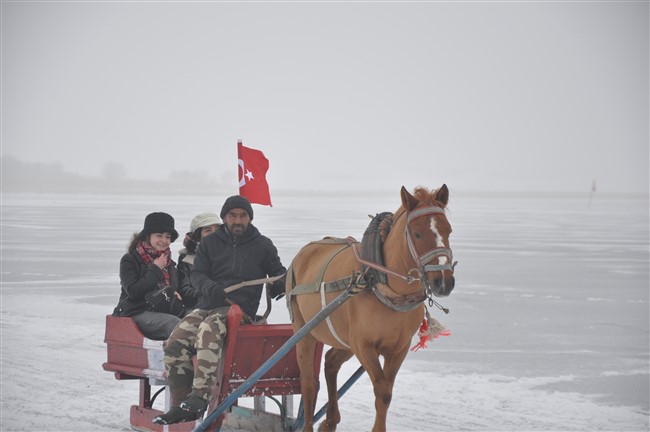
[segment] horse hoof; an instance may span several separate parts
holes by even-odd
[[[336,424],[332,424],[327,420],[325,420],[319,425],[318,432],[336,432]]]

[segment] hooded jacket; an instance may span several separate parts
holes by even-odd
[[[199,297],[196,308],[209,310],[230,305],[224,298],[224,288],[245,281],[279,275],[286,272],[286,268],[282,264],[276,248],[270,239],[262,235],[256,227],[249,223],[248,230],[240,237],[232,236],[224,225],[220,226],[217,231],[203,238],[200,242],[191,273],[192,286],[198,291]],[[227,294],[227,298],[241,307],[243,311],[251,317],[255,317],[261,299],[263,284],[244,287]],[[273,284],[284,284],[284,277]]]

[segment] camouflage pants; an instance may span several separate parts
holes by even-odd
[[[226,327],[228,307],[222,307],[211,310],[196,309],[182,319],[173,331],[168,340],[164,349],[164,363],[171,395],[171,406],[178,406],[191,394],[196,395],[209,402],[222,354],[223,341],[227,331]],[[193,355],[197,357],[196,372],[193,366]]]

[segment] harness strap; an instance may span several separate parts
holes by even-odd
[[[424,290],[409,295],[405,295],[395,298],[389,297],[384,294],[381,289],[381,285],[374,285],[371,289],[380,302],[390,309],[400,312],[404,312],[412,310],[419,306],[427,297],[427,295]]]
[[[321,308],[324,309],[328,306],[324,293],[345,289],[349,287],[353,277],[348,277],[326,283],[322,282],[326,269],[332,261],[338,254],[352,245],[355,240],[349,237],[342,246],[332,253],[322,267],[316,279],[315,283],[311,284],[305,284],[294,286],[287,297],[287,303],[289,307],[289,311],[291,311],[290,302],[290,297],[295,295],[320,292]],[[346,348],[349,349],[351,348],[338,336],[328,315],[325,319],[327,325],[330,332],[337,341]],[[295,282],[292,268],[290,267],[292,286]]]
[[[387,268],[383,265],[361,256],[358,250],[358,243],[352,236],[345,239],[329,237],[309,243],[330,244],[343,244],[343,246],[333,253],[321,269],[316,281],[312,284],[304,284],[296,286],[291,267],[290,271],[293,288],[287,296],[287,303],[291,314],[290,301],[292,295],[320,292],[322,308],[326,307],[325,296],[326,292],[343,290],[353,285],[359,288],[363,285],[364,289],[369,288],[382,304],[395,311],[409,311],[415,308],[428,297],[427,289],[411,294],[394,297],[386,295],[380,287],[384,286],[390,288],[387,283],[377,284],[372,276],[359,286],[359,279],[353,275],[330,282],[321,281],[328,266],[337,254],[351,246],[356,260],[366,268],[359,276],[364,277],[368,269],[379,271],[382,277],[387,274],[403,280],[410,284],[415,281],[425,281],[425,272],[451,270],[452,273],[457,262],[453,262],[453,255],[451,249],[443,247],[435,248],[420,256],[417,252],[410,235],[409,223],[415,219],[424,216],[434,214],[446,214],[444,208],[437,206],[426,206],[409,212],[405,209],[397,215],[386,213],[376,215],[371,225],[375,231],[377,227],[372,225],[380,223],[383,218],[390,214],[392,226],[402,215],[407,215],[405,230],[406,241],[413,260],[419,265],[419,269],[411,269],[407,275],[403,275]],[[331,333],[342,345],[347,346],[336,334],[328,316],[326,321]],[[448,262],[444,264],[430,264],[435,258],[440,256],[446,257]],[[413,271],[418,272],[418,277],[410,276]],[[365,245],[366,249],[379,244]],[[368,229],[364,235],[364,240],[368,238]]]
[[[391,270],[386,267],[378,265],[379,264],[361,258],[358,252],[356,245],[352,245],[353,250],[356,258],[359,262],[369,267],[383,272],[404,280],[408,283],[410,283],[417,279],[407,275],[405,276]]]
[[[346,242],[343,246],[336,250],[327,260],[322,267],[316,279],[313,283],[308,283],[297,285],[295,283],[295,278],[292,266],[290,266],[288,273],[290,277],[292,287],[293,287],[287,296],[287,304],[290,305],[290,297],[294,295],[306,294],[319,292],[323,285],[326,292],[330,292],[339,291],[347,288],[350,284],[352,277],[347,277],[333,281],[323,283],[324,274],[328,266],[334,258],[334,257],[347,248],[351,246],[351,243]],[[328,242],[328,244],[332,244],[332,242]],[[319,242],[311,242],[314,243],[321,243]]]
[[[342,345],[346,348],[350,350],[350,346],[345,343],[338,335],[330,319],[329,314],[325,319],[326,324],[330,332],[335,339]],[[324,282],[321,286],[320,294],[321,304],[321,310],[325,309],[327,305],[327,302],[325,296]]]
[[[453,255],[451,249],[442,247],[431,250],[420,258],[420,264],[423,265],[425,271],[452,270],[453,270],[452,262],[453,260]],[[430,261],[439,256],[447,257],[448,261],[446,264],[436,265],[428,264]]]
[[[445,214],[445,210],[440,207],[436,206],[429,206],[415,209],[408,214],[407,220],[407,224],[411,222],[415,218],[429,214],[436,213],[441,214]]]

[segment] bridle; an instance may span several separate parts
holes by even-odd
[[[374,262],[361,258],[355,244],[351,246],[358,261],[368,267],[393,276],[403,280],[408,284],[418,281],[421,281],[421,287],[425,294],[424,298],[428,298],[431,305],[435,304],[444,309],[433,300],[433,290],[428,281],[427,274],[429,272],[449,270],[453,273],[457,262],[453,262],[453,255],[450,248],[442,247],[437,247],[419,255],[414,244],[410,227],[410,223],[417,218],[430,215],[441,214],[445,215],[444,209],[438,206],[432,205],[433,206],[420,207],[410,212],[406,210],[395,217],[395,221],[404,214],[408,214],[404,231],[409,251],[413,260],[417,264],[417,268],[412,268],[405,275],[394,271]],[[446,257],[448,261],[444,264],[431,264],[432,261],[441,257]],[[444,277],[441,280],[444,288]],[[414,272],[417,276],[413,276]]]
[[[417,218],[433,214],[440,214],[445,215],[445,211],[441,207],[435,206],[429,206],[425,207],[417,208],[414,211],[408,212],[405,230],[406,240],[413,260],[419,265],[419,269],[413,269],[408,272],[410,273],[414,270],[419,273],[419,280],[424,280],[429,289],[426,275],[427,272],[449,270],[453,273],[456,262],[452,264],[453,260],[453,254],[450,248],[442,247],[437,247],[420,255],[418,253],[413,242],[410,227],[410,223]],[[447,263],[434,265],[429,263],[440,257],[447,257]]]
[[[442,247],[438,247],[426,252],[421,255],[416,250],[409,225],[414,219],[432,214],[445,214],[444,209],[438,206],[427,206],[418,208],[411,212],[404,211],[395,218],[395,221],[405,213],[408,213],[405,229],[405,235],[410,254],[414,261],[418,264],[418,268],[413,268],[408,271],[406,275],[403,275],[371,261],[361,258],[356,247],[352,247],[358,261],[367,266],[401,279],[410,284],[416,281],[427,281],[426,272],[449,270],[453,272],[457,262],[453,262],[453,254],[450,248]],[[447,257],[447,263],[434,265],[430,263],[435,259],[441,257]],[[410,276],[414,272],[419,276]]]

